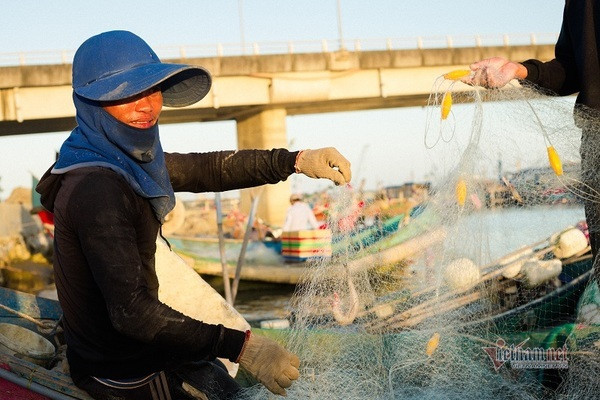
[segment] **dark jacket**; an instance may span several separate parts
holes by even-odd
[[[184,361],[221,357],[236,361],[244,341],[244,332],[199,322],[176,311],[158,301],[158,283],[154,268],[155,241],[160,227],[148,200],[137,195],[123,177],[110,169],[99,167],[87,167],[73,170],[61,175],[45,174],[36,189],[41,195],[42,204],[55,215],[54,267],[56,284],[63,313],[68,359],[75,383],[87,375],[114,379],[139,377]],[[283,149],[183,154],[165,154],[166,164],[174,191],[199,192],[223,191],[279,182],[293,173],[296,154]]]
[[[522,63],[527,68],[528,74],[526,80],[547,89],[561,96],[578,93],[576,103],[600,111],[600,63],[599,56],[600,22],[594,23],[600,20],[600,2],[593,0],[566,0],[565,5],[561,31],[555,47],[555,59],[545,63],[538,60],[528,60]]]

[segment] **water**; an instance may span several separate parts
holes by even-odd
[[[234,306],[244,317],[251,325],[259,325],[260,321],[269,320],[286,319],[289,315],[291,311],[290,306],[290,302],[295,290],[295,285],[289,285],[245,281],[241,281],[238,288],[238,292],[236,296]],[[213,287],[224,296],[223,281],[221,277],[212,277],[204,276],[203,278]]]
[[[480,246],[479,254],[488,255],[489,259],[483,259],[482,262],[489,262],[519,248],[547,238],[554,233],[559,232],[569,226],[574,226],[580,221],[585,219],[583,206],[540,206],[529,208],[508,208],[488,210],[484,212],[468,215],[461,223],[463,229],[470,233],[467,237],[479,236],[482,240],[470,242],[461,240],[456,243],[457,247]]]
[[[484,258],[478,261],[483,264],[497,259],[506,254],[519,248],[547,238],[554,233],[558,232],[569,226],[573,226],[580,221],[585,219],[583,206],[548,206],[529,208],[503,208],[484,211],[466,216],[460,223],[461,229],[465,229],[465,235],[448,241],[449,245],[453,246],[452,250],[458,255],[462,253],[481,254]],[[262,320],[286,318],[290,313],[290,301],[294,293],[294,287],[289,285],[278,285],[242,282],[235,305],[238,310],[253,324]],[[217,288],[222,288],[222,281],[215,280],[210,283]],[[477,240],[463,240],[466,238],[477,238]]]

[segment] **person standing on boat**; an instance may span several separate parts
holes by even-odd
[[[290,196],[290,201],[291,205],[287,211],[284,224],[282,230],[284,232],[288,232],[304,230],[314,230],[319,229],[319,224],[310,206],[304,202],[300,194],[295,193]]]
[[[215,358],[225,358],[237,363],[274,393],[282,395],[298,376],[299,359],[275,342],[262,336],[196,321],[158,301],[158,282],[154,267],[157,236],[168,212],[174,208],[174,191],[201,192],[237,189],[282,181],[293,173],[302,173],[314,178],[329,178],[337,184],[349,182],[351,175],[349,162],[333,148],[290,152],[284,149],[227,151],[206,153],[173,154],[163,153],[157,125],[162,106],[181,107],[190,105],[205,97],[211,86],[211,75],[203,68],[187,65],[162,63],[145,41],[128,31],[110,31],[88,38],[77,51],[73,63],[73,99],[76,110],[77,126],[61,147],[59,158],[43,177],[37,187],[42,203],[55,217],[54,270],[58,296],[62,309],[68,361],[73,382],[97,399],[142,399],[195,398],[184,387],[192,387],[209,398],[229,398],[239,390],[239,386]]]
[[[600,2],[593,0],[566,0],[560,34],[555,46],[555,58],[547,62],[532,59],[519,63],[500,57],[494,57],[474,63],[470,66],[473,73],[462,81],[466,83],[491,88],[499,88],[504,86],[516,78],[526,85],[533,85],[548,90],[554,95],[564,96],[578,93],[574,110],[575,122],[582,130],[582,140],[580,149],[582,181],[596,193],[600,190],[600,139]],[[589,229],[591,247],[594,258],[595,277],[596,283],[600,277],[600,269],[597,265],[600,246],[600,202],[595,195],[584,199],[585,214]]]

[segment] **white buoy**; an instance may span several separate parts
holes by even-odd
[[[553,250],[555,257],[563,259],[573,256],[585,250],[588,245],[588,241],[584,233],[580,230],[574,227],[572,227],[562,232],[552,236],[550,242],[554,244],[556,248]]]
[[[479,268],[470,260],[466,258],[462,258],[455,260],[446,266],[444,272],[444,279],[448,286],[457,291],[464,291],[473,287],[478,283],[481,276]]]
[[[513,262],[505,267],[504,268],[502,272],[502,275],[504,278],[511,279],[515,277],[520,273],[523,266],[528,260],[526,259],[521,259],[523,260],[518,260]]]
[[[525,277],[525,284],[530,287],[535,287],[556,277],[559,276],[562,271],[562,262],[557,259],[543,261],[532,258],[525,263],[522,268],[522,271]]]

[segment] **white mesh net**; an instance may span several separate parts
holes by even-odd
[[[436,167],[427,198],[418,200],[411,217],[398,223],[397,228],[356,244],[364,226],[358,224],[354,231],[336,232],[340,249],[332,258],[313,261],[306,282],[294,295],[291,330],[262,330],[279,341],[301,358],[301,377],[288,391],[288,398],[340,399],[453,398],[470,399],[493,398],[541,399],[555,396],[561,398],[594,398],[600,393],[598,376],[600,357],[600,303],[597,285],[589,284],[592,264],[582,201],[599,202],[598,192],[583,182],[580,171],[581,130],[573,123],[573,99],[548,96],[537,91],[515,85],[503,90],[475,89],[455,80],[442,77],[435,83],[429,102],[424,142]],[[330,214],[329,224],[333,231],[361,199],[349,189],[340,189],[332,193],[335,209]],[[246,391],[247,398],[265,398],[265,389],[255,385]]]

